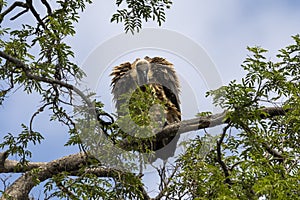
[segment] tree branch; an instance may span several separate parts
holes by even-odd
[[[28,166],[31,166],[33,170],[27,171],[5,190],[4,195],[0,199],[3,200],[7,197],[11,197],[13,199],[27,199],[29,193],[34,186],[38,183],[46,180],[60,173],[65,172],[70,172],[70,175],[77,176],[83,173],[92,173],[99,177],[118,177],[122,174],[128,173],[130,172],[124,172],[109,168],[105,167],[88,168],[83,171],[79,170],[85,165],[88,164],[90,158],[84,153],[78,153],[63,157],[59,159],[46,163],[29,163]],[[13,164],[9,167],[15,166],[19,163],[15,162],[8,162]]]
[[[47,30],[47,28],[45,24],[40,17],[38,13],[33,6],[32,1],[33,0],[26,0],[27,5],[30,10],[38,22],[44,29],[45,30]]]
[[[226,131],[227,133],[228,128],[230,128],[230,123],[225,127],[223,128],[223,132],[221,136],[217,142],[217,161],[220,165],[224,173],[225,177],[225,183],[230,184],[231,184],[231,181],[229,177],[230,176],[228,167],[227,166],[225,162],[223,161],[222,156],[221,146],[225,137]]]
[[[33,80],[40,81],[46,83],[52,84],[56,84],[58,85],[66,88],[72,90],[81,97],[88,106],[89,107],[94,107],[92,103],[86,95],[79,89],[71,84],[69,84],[65,82],[59,80],[47,78],[46,77],[38,76],[34,75],[30,73],[30,68],[23,62],[22,61],[11,56],[2,51],[0,51],[0,57],[1,57],[16,65],[16,67],[21,68],[25,73],[28,78]]]
[[[25,10],[28,10],[28,7],[26,3],[19,1],[14,2],[13,4],[0,14],[1,18],[0,16],[0,24],[4,18],[8,13],[12,12],[15,8],[20,7],[25,8]],[[19,14],[16,15],[20,16]],[[13,18],[15,18],[14,16]]]
[[[284,161],[284,159],[285,159],[283,155],[274,149],[272,149],[270,145],[265,142],[262,142],[262,145],[265,150],[270,154],[275,157],[275,159],[279,161],[280,162]],[[255,134],[249,127],[244,124],[241,124],[243,129],[248,133],[251,134]]]
[[[41,1],[45,6],[47,9],[47,11],[48,15],[52,14],[52,10],[50,4],[46,1],[48,0],[41,0]]]
[[[96,110],[94,105],[87,95],[86,95],[78,88],[71,84],[64,82],[60,80],[47,78],[48,77],[39,76],[32,74],[30,69],[25,63],[18,59],[13,57],[2,51],[0,51],[0,57],[1,57],[12,63],[16,65],[16,67],[22,69],[25,74],[27,78],[33,80],[51,84],[54,85],[58,85],[73,91],[82,98],[82,99],[86,104],[94,116],[98,116],[99,121],[103,126],[112,124],[114,122],[106,122],[99,118],[99,115],[102,115],[111,116],[107,113],[97,113],[97,110]]]
[[[169,138],[175,137],[176,134],[180,134],[205,128],[212,127],[226,123],[230,123],[230,120],[226,116],[229,111],[209,116],[201,117],[203,116],[192,119],[183,121],[179,123],[172,124],[167,126],[159,132],[152,138],[135,138],[131,136],[127,137],[130,139],[124,139],[118,142],[117,141],[117,146],[123,149],[128,151],[135,150],[141,152],[145,152],[149,150],[157,151],[165,146],[161,141],[164,141]],[[74,86],[65,82],[56,79],[52,79],[31,74],[30,72],[30,68],[24,63],[22,61],[11,56],[0,50],[0,57],[4,58],[9,61],[15,64],[19,68],[23,70],[28,78],[33,80],[51,84],[56,84],[66,88],[72,90],[80,96],[89,108],[95,108],[93,104],[90,100],[81,90]],[[287,111],[280,107],[270,107],[262,109],[263,113],[260,117],[263,119],[281,115],[285,115]],[[104,122],[99,118],[98,119],[103,126]],[[92,109],[95,115],[97,110]]]
[[[7,199],[4,197],[7,196],[13,199],[27,199],[28,195],[31,190],[36,184],[39,181],[43,181],[55,175],[64,171],[75,171],[79,169],[82,164],[86,162],[87,158],[85,154],[81,153],[73,155],[70,155],[57,160],[55,160],[39,167],[35,172],[33,171],[29,171],[25,173],[19,178],[10,186],[9,186],[5,192],[5,196],[4,194],[1,198],[1,200]]]
[[[66,194],[67,194],[69,199],[74,200],[79,200],[78,196],[77,198],[76,195],[74,193],[67,188],[60,182],[56,181],[56,184],[58,188]]]
[[[284,156],[280,153],[274,149],[272,149],[270,145],[265,142],[262,143],[263,147],[267,150],[266,151],[276,158],[276,160],[280,161],[281,162],[285,160]]]
[[[6,151],[1,153],[0,154],[0,174],[1,172],[1,171],[5,169],[5,165],[6,159],[7,159],[9,154],[8,151]]]
[[[155,198],[151,199],[152,200],[159,200],[166,196],[166,199],[169,195],[169,189],[168,187],[171,182],[176,174],[177,171],[179,167],[178,163],[177,165],[174,166],[174,168],[171,173],[167,178],[166,175],[166,168],[165,170],[166,165],[165,164],[161,170],[157,169],[159,176],[161,180],[160,179],[161,184],[161,188],[162,188],[159,193]]]
[[[228,112],[230,111],[225,111],[225,112],[208,116],[201,116],[193,119],[181,121],[181,122],[168,125],[160,131],[152,138],[134,138],[131,136],[127,139],[117,142],[117,145],[121,148],[128,151],[133,150],[144,152],[151,150],[155,151],[164,147],[162,144],[158,145],[153,145],[153,141],[162,141],[167,138],[171,138],[178,134],[182,134],[187,132],[199,130],[201,129],[213,127],[218,125],[230,123],[230,119],[226,118]],[[277,116],[282,116],[288,111],[280,107],[268,107],[266,108],[262,108],[263,113],[267,113],[260,115],[261,119],[270,118]],[[141,148],[141,145],[145,147]]]
[[[5,159],[3,163],[2,161],[3,159],[2,155],[5,153],[0,153],[0,159],[1,157],[0,166],[0,173],[21,173],[29,171],[33,169],[45,166],[48,163],[44,162],[30,162],[25,165],[20,163],[20,162],[13,160],[9,160]]]

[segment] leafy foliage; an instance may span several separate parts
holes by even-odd
[[[45,188],[45,193],[50,193],[49,197],[53,196],[60,198],[67,198],[71,196],[74,199],[119,199],[123,198],[134,199],[142,198],[138,187],[137,187],[140,183],[137,182],[135,177],[129,177],[125,175],[120,174],[116,175],[117,179],[108,178],[110,179],[99,178],[95,175],[87,173],[83,173],[81,177],[73,177],[67,174],[59,174],[58,176],[54,176],[50,181],[46,183]],[[62,190],[58,189],[54,190],[57,183],[59,183],[59,186],[65,188]],[[70,192],[66,193],[66,191],[72,191],[71,195]]]
[[[299,111],[299,72],[300,38],[297,34],[293,38],[296,43],[280,50],[277,56],[281,60],[277,62],[267,61],[264,55],[267,51],[259,47],[247,48],[253,54],[245,60],[243,67],[247,72],[240,84],[233,80],[228,86],[224,86],[217,90],[208,92],[208,95],[213,95],[215,104],[230,111],[227,117],[230,121],[229,125],[224,128],[215,145],[209,152],[206,157],[201,157],[206,137],[193,140],[186,152],[178,161],[180,168],[170,189],[173,196],[184,195],[186,199],[257,199],[261,198],[272,199],[298,199],[300,194],[298,189],[300,185],[300,178],[299,174],[300,167],[299,158],[300,154],[299,119],[298,115]],[[286,115],[267,119],[263,109],[267,105],[286,107]]]
[[[4,141],[0,144],[0,148],[3,149],[7,146],[7,153],[20,157],[20,162],[21,164],[25,164],[30,161],[26,158],[30,158],[32,155],[31,151],[27,149],[29,143],[33,143],[33,145],[37,145],[35,144],[40,143],[44,139],[43,137],[40,133],[31,131],[29,129],[26,125],[22,124],[22,128],[24,129],[18,136],[14,136],[10,133],[3,137]]]
[[[165,17],[165,10],[170,8],[171,4],[172,6],[172,1],[168,0],[138,0],[140,1],[132,0],[116,0],[116,5],[119,7],[123,6],[126,7],[122,9],[118,9],[116,13],[112,15],[111,22],[123,22],[125,31],[126,32],[130,31],[133,35],[134,31],[139,31],[142,27],[142,19],[143,19],[147,22],[151,17],[153,21],[157,21],[158,25],[161,26],[163,22],[165,22],[166,18]]]

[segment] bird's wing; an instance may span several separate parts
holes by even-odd
[[[157,84],[164,86],[163,87],[164,92],[167,98],[175,105],[179,112],[180,112],[180,105],[179,107],[180,102],[179,98],[180,88],[179,81],[174,68],[173,64],[169,62],[165,59],[160,57],[148,58],[150,57],[145,57],[145,59],[149,61],[151,65],[151,75],[150,82]]]
[[[131,63],[127,62],[117,66],[115,66],[112,73],[109,75],[113,77],[111,82],[113,98],[116,104],[116,107],[119,112],[120,108],[123,103],[125,103],[125,98],[121,98],[123,94],[127,94],[129,91],[134,90],[137,86],[136,87],[136,82],[133,78],[132,74],[133,72],[132,68],[133,66]]]

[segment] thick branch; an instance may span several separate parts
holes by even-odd
[[[36,168],[45,166],[48,163],[44,162],[31,162],[24,166],[22,166],[20,162],[13,160],[5,160],[3,163],[2,167],[0,162],[0,173],[22,173],[28,171],[29,171]],[[0,155],[1,156],[2,152]]]
[[[155,141],[162,141],[168,138],[172,138],[177,134],[181,134],[192,131],[213,127],[218,125],[231,123],[230,121],[226,116],[229,111],[217,114],[203,117],[203,116],[173,124],[167,126],[159,132],[157,133],[155,137],[151,138],[133,138],[127,139],[120,141],[117,145],[121,148],[125,150],[134,150],[142,152],[149,150],[149,149],[155,151],[163,147],[163,146],[151,144]],[[267,118],[271,118],[277,116],[285,115],[286,112],[287,111],[280,107],[270,107],[266,108],[263,108],[262,111],[267,114],[261,116],[262,119]],[[142,145],[145,148],[141,148]]]
[[[76,154],[70,155],[47,163],[32,163],[30,166],[36,165],[36,169],[31,171],[27,171],[10,186],[6,190],[4,195],[0,198],[2,200],[6,199],[5,194],[13,199],[27,199],[30,191],[35,186],[37,182],[41,182],[63,172],[70,172],[70,176],[71,175],[77,176],[83,173],[92,173],[99,177],[119,177],[120,175],[126,173],[114,169],[98,167],[96,168],[88,168],[84,171],[80,171],[81,167],[88,163],[89,157],[84,153],[80,153]],[[17,162],[13,162],[15,167]]]
[[[5,152],[1,152],[0,155],[0,174],[2,170],[5,169],[5,163],[7,158],[9,154],[6,150]]]
[[[62,159],[55,160],[44,165],[43,165],[37,169],[39,170],[34,172],[30,171],[29,171],[25,173],[19,178],[10,186],[9,186],[5,192],[5,195],[7,195],[13,199],[27,199],[28,195],[31,190],[36,184],[38,180],[42,182],[43,181],[55,175],[64,171],[75,171],[79,169],[82,164],[86,162],[87,158],[85,154],[80,153],[78,154],[72,155],[61,158]],[[4,194],[1,198],[1,199],[5,199]]]

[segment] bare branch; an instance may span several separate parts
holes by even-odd
[[[217,142],[217,161],[220,165],[224,173],[226,179],[225,180],[226,183],[231,184],[231,179],[230,181],[229,176],[230,176],[228,168],[226,164],[223,160],[222,157],[221,146],[225,137],[227,131],[230,127],[230,123],[225,127],[224,126],[223,131],[221,136]]]
[[[45,24],[40,17],[38,13],[33,6],[32,1],[33,0],[26,0],[27,5],[30,10],[38,22],[44,29],[45,30],[47,30],[47,28]]]
[[[165,164],[162,169],[155,168],[157,170],[161,180],[160,179],[161,185],[161,189],[159,193],[153,200],[159,200],[163,198],[164,196],[167,197],[169,196],[168,191],[169,188],[167,187],[169,186],[179,167],[178,163],[177,165],[173,166],[173,168],[171,173],[168,178],[167,176],[166,178],[166,173]]]
[[[1,184],[3,185],[3,190],[7,190],[5,189],[11,184],[7,181],[12,177],[12,174],[10,174],[6,176],[5,174],[3,177],[0,177]]]
[[[14,16],[10,18],[10,20],[14,20],[21,16],[22,15],[28,12],[29,10],[29,8],[26,8],[26,9],[22,11]]]
[[[47,103],[40,107],[32,116],[30,120],[29,128],[30,126],[29,130],[32,131],[33,131],[33,121],[35,117],[39,114],[44,111],[45,107],[46,107],[52,104],[52,102],[48,102],[50,103]]]
[[[52,14],[52,10],[50,4],[46,1],[48,0],[41,0],[41,1],[45,6],[47,9],[47,11],[48,15]]]
[[[28,7],[26,3],[19,1],[14,2],[13,4],[0,14],[1,16],[0,22],[1,24],[1,19],[2,19],[8,14],[14,10],[15,8],[20,7],[24,8],[28,10]],[[14,18],[16,18],[15,16]]]

